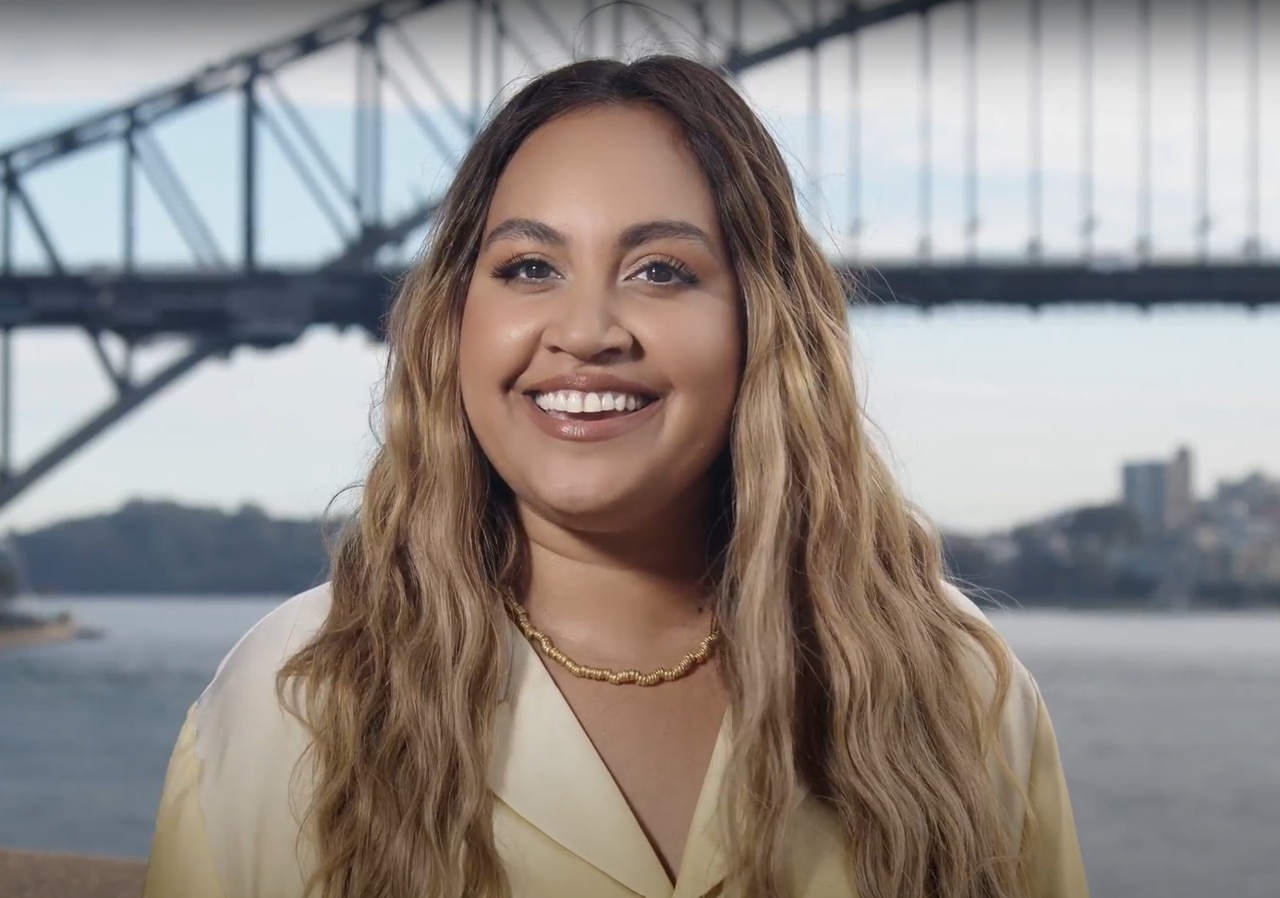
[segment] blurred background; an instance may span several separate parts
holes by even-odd
[[[574,57],[674,50],[724,65],[785,146],[812,231],[861,286],[849,309],[867,412],[908,493],[941,528],[957,576],[1000,601],[992,617],[1039,680],[1055,717],[1093,891],[1099,898],[1277,898],[1280,879],[1280,4],[1267,0],[741,0],[601,4],[571,0],[395,0],[359,8],[334,0],[198,5],[53,0],[0,8],[0,804],[0,848],[144,858],[166,761],[185,711],[238,637],[280,600],[324,579],[321,517],[347,511],[374,444],[370,413],[383,360],[378,332],[392,281],[416,253],[453,166],[488,109],[531,75]]]

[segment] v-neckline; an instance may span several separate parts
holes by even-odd
[[[512,623],[509,635],[511,640],[510,683],[500,714],[490,774],[490,786],[501,801],[560,845],[645,898],[695,898],[707,892],[724,877],[722,853],[716,829],[716,812],[728,751],[728,718],[722,721],[696,803],[676,881],[672,882],[655,848],[559,686],[527,640]]]

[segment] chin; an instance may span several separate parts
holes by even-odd
[[[598,497],[565,498],[559,497],[550,497],[529,504],[541,517],[566,530],[597,533],[622,532],[637,526],[644,517],[637,514],[635,506],[624,500],[612,501]]]
[[[538,516],[559,527],[577,532],[615,533],[635,529],[659,510],[652,507],[654,498],[653,491],[620,489],[612,484],[605,488],[537,491],[523,499],[523,503]]]

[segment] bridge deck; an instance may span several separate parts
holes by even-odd
[[[377,334],[400,272],[357,270],[262,270],[250,273],[181,271],[128,274],[0,274],[0,328],[51,327],[85,327],[142,339],[168,335],[230,334],[248,343],[290,341],[312,326],[357,327]],[[1083,264],[880,264],[870,268],[844,267],[864,300],[929,307],[963,303],[1030,306],[1109,304],[1156,306],[1189,303],[1257,306],[1280,303],[1280,262],[1251,264],[1162,263],[1132,267],[1106,267]]]

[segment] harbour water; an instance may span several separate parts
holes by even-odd
[[[1153,615],[1012,611],[993,617],[1041,685],[1055,720],[1094,898],[1271,898],[1280,897],[1280,614]],[[237,638],[271,608],[274,600],[92,599],[58,603],[83,624],[103,630],[105,638],[0,652],[0,847],[145,857],[167,758],[184,714]]]

